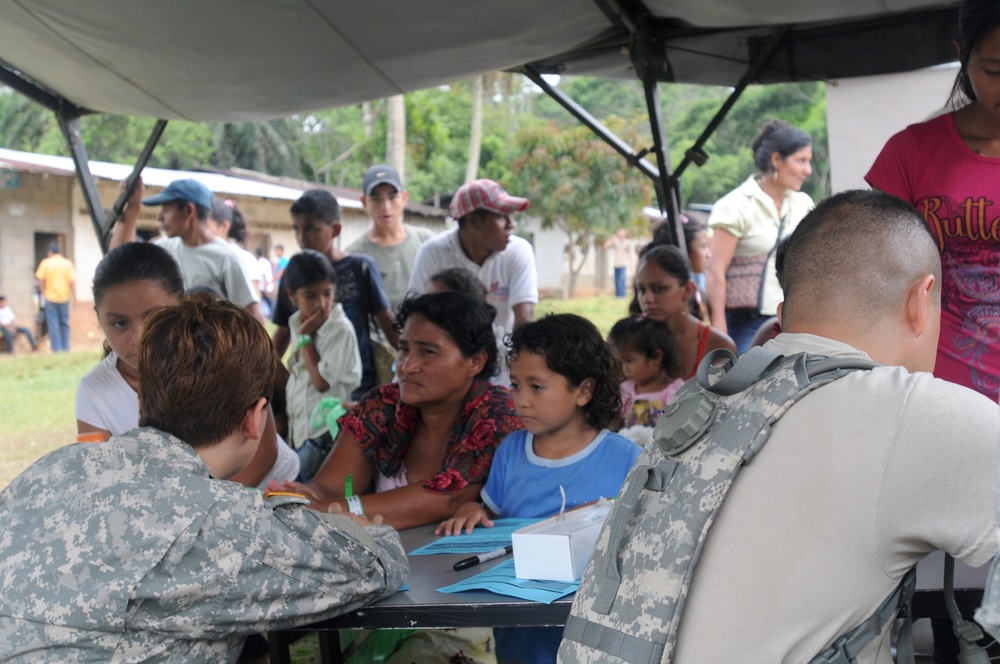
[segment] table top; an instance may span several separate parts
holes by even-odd
[[[564,626],[573,600],[573,595],[548,604],[499,595],[486,591],[471,591],[449,594],[434,590],[470,577],[509,559],[503,558],[457,572],[453,570],[453,564],[469,556],[457,554],[409,556],[410,568],[409,589],[354,612],[301,628],[310,630],[365,629],[394,628],[423,629],[463,627]],[[936,614],[944,615],[944,605],[941,596],[944,554],[939,551],[928,555],[918,566],[917,597],[914,604],[929,607],[919,613]],[[955,576],[956,595],[977,603],[988,574],[989,566],[973,569],[957,561]],[[436,539],[434,525],[405,530],[400,533],[404,548],[408,553]],[[921,595],[925,595],[923,603],[918,601]]]
[[[486,591],[467,591],[459,593],[440,593],[434,590],[468,578],[510,559],[505,557],[461,571],[453,570],[454,563],[469,557],[468,553],[409,556],[410,570],[409,589],[349,614],[311,625],[304,629],[367,629],[390,628],[425,629],[463,627],[563,626],[574,598],[570,596],[549,604],[500,595]],[[435,540],[435,524],[406,530],[400,533],[404,549],[408,553]]]

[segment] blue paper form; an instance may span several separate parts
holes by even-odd
[[[484,553],[512,545],[512,535],[514,531],[537,522],[542,519],[496,519],[492,528],[477,527],[470,533],[443,537],[411,552],[407,555],[458,554],[473,554]]]
[[[514,560],[509,560],[486,571],[454,584],[436,590],[443,593],[455,593],[470,590],[485,590],[499,594],[549,604],[560,598],[575,592],[579,586],[579,582],[568,583],[552,581],[538,581],[516,578]]]

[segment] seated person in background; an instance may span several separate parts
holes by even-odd
[[[609,332],[608,341],[611,351],[621,365],[624,378],[621,384],[623,424],[622,429],[638,426],[651,432],[665,406],[685,382],[678,376],[680,369],[676,348],[666,326],[646,317],[631,317],[617,321]],[[648,437],[636,442],[645,443]]]
[[[37,350],[37,345],[35,339],[29,329],[15,324],[16,316],[14,310],[7,302],[6,298],[0,294],[0,327],[6,342],[7,351],[12,354],[15,350],[14,343],[16,334],[21,334],[25,336],[31,346],[32,350]]]
[[[0,549],[0,659],[8,662],[149,660],[187,662],[234,662],[246,635],[258,630],[290,628],[344,613],[392,594],[406,579],[408,567],[397,533],[388,528],[306,509],[295,497],[269,498],[226,480],[250,462],[261,436],[275,367],[272,345],[262,326],[246,311],[228,302],[200,293],[150,314],[138,347],[140,427],[102,444],[73,444],[50,453],[21,474],[0,496],[5,523]]]
[[[398,311],[400,349],[397,364],[400,382],[386,385],[365,396],[350,413],[339,419],[341,431],[333,451],[308,486],[288,482],[287,487],[307,493],[315,509],[326,510],[332,503],[357,514],[381,514],[389,525],[402,529],[438,522],[450,517],[460,505],[476,498],[486,478],[495,450],[506,435],[520,428],[508,390],[488,383],[496,368],[496,345],[491,326],[495,309],[465,294],[435,293],[404,300]]]
[[[475,274],[464,268],[448,268],[437,273],[432,276],[426,290],[428,292],[456,292],[471,295],[483,303],[487,303],[487,289],[478,279]],[[510,383],[506,349],[504,339],[507,333],[505,329],[494,320],[492,328],[497,341],[498,356],[497,363],[497,373],[489,380],[492,384],[510,388]]]
[[[176,261],[163,249],[153,243],[128,242],[110,251],[99,263],[94,273],[93,296],[99,325],[105,336],[105,357],[81,379],[77,392],[75,408],[78,434],[100,434],[103,440],[126,433],[137,426],[139,419],[138,389],[139,385],[138,344],[147,316],[157,308],[178,304],[184,295],[183,280]],[[272,410],[266,406],[267,420],[264,435],[250,464],[230,478],[249,487],[266,486],[270,478],[282,481],[296,478],[299,471],[298,456],[275,434]]]
[[[1000,413],[996,403],[968,389],[933,377],[940,318],[941,266],[937,246],[920,214],[911,205],[881,192],[847,191],[823,201],[803,219],[790,239],[784,265],[784,303],[779,311],[783,332],[764,346],[785,356],[801,353],[844,359],[870,359],[885,366],[853,372],[802,397],[773,426],[767,443],[736,478],[715,519],[697,563],[679,624],[673,659],[677,664],[712,662],[760,662],[808,662],[874,613],[913,565],[938,548],[973,566],[985,564],[998,550],[993,492],[997,477]],[[891,663],[888,627],[855,658],[859,664]],[[659,542],[665,534],[633,530],[622,544],[622,552],[642,551],[648,542]],[[560,661],[579,662],[574,642],[566,639],[560,649]]]
[[[567,509],[617,495],[627,474],[642,449],[629,440],[607,430],[620,420],[621,406],[616,363],[595,325],[574,314],[555,314],[520,326],[512,334],[509,347],[513,401],[525,428],[510,435],[501,442],[479,501],[465,503],[452,518],[438,526],[437,533],[446,535],[472,531],[476,525],[492,527],[492,518],[527,518],[548,517],[560,512],[562,501],[560,487],[564,489]],[[562,627],[495,629],[498,662],[554,662],[562,632]]]
[[[313,412],[326,397],[340,399],[342,403],[349,401],[352,393],[360,383],[362,370],[356,334],[341,305],[334,298],[336,275],[325,256],[308,249],[290,258],[283,282],[288,296],[298,310],[288,319],[293,350],[288,359],[289,377],[286,390],[287,410],[293,444],[299,448],[307,439],[319,437],[329,429],[324,417],[314,423]]]

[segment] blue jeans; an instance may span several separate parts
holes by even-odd
[[[44,313],[47,325],[51,348],[53,352],[64,352],[69,350],[69,302],[57,303],[46,301],[44,308]]]
[[[622,298],[626,297],[626,267],[614,267],[615,293],[617,298]]]
[[[742,355],[748,350],[755,334],[762,324],[772,317],[763,315],[754,310],[747,309],[745,310],[727,310],[725,315],[729,335],[737,346],[737,354]]]
[[[31,332],[26,327],[15,326],[13,331],[5,327],[0,328],[2,331],[5,339],[8,352],[12,354],[14,353],[14,342],[16,334],[21,334],[27,337],[28,341],[34,350],[36,346],[36,342]]]

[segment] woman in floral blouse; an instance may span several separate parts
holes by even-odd
[[[396,366],[400,381],[371,390],[350,413],[340,418],[341,433],[334,448],[309,486],[293,485],[309,495],[313,508],[323,510],[336,503],[344,511],[383,516],[386,524],[402,529],[434,523],[450,517],[459,504],[476,499],[485,481],[497,446],[506,435],[521,428],[508,390],[488,383],[497,366],[497,348],[491,325],[496,310],[465,294],[436,292],[403,301],[397,313],[397,325],[401,332]]]

